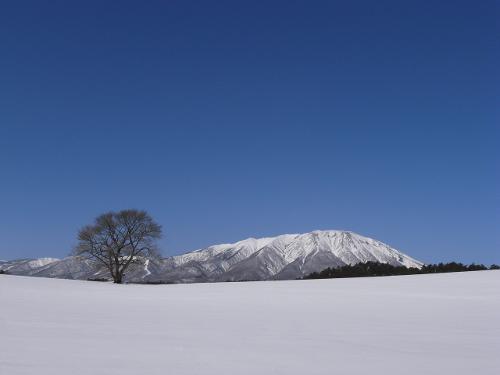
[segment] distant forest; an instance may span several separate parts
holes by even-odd
[[[340,278],[358,277],[379,276],[386,276],[405,275],[438,273],[459,272],[489,270],[499,270],[500,266],[494,264],[489,267],[481,264],[477,265],[473,263],[469,265],[453,262],[449,263],[429,264],[425,265],[420,269],[414,267],[396,266],[384,263],[371,262],[343,266],[339,268],[327,268],[320,272],[314,272],[302,278],[305,279],[317,279]]]

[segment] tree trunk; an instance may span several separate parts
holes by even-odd
[[[120,284],[122,283],[122,279],[123,273],[121,272],[120,271],[119,261],[117,257],[115,257],[114,262],[115,273],[114,271],[113,277],[114,283]]]
[[[119,284],[123,283],[122,282],[122,275],[119,273],[115,275],[114,278],[114,283]]]

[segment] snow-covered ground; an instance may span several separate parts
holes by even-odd
[[[121,374],[171,374],[175,375],[224,374],[428,374],[500,374],[500,270],[449,274],[326,280],[171,285],[116,285],[105,283],[0,275],[0,373],[8,375],[23,374]]]

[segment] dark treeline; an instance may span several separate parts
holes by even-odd
[[[339,268],[327,268],[320,272],[314,272],[304,277],[304,279],[316,279],[339,278],[357,277],[378,276],[408,275],[415,274],[443,273],[452,272],[456,272],[475,271],[492,269],[500,269],[498,265],[493,264],[489,268],[481,264],[477,265],[473,263],[469,265],[454,262],[448,263],[431,264],[425,265],[420,269],[412,267],[408,268],[404,266],[395,266],[385,263],[369,262],[351,265],[347,265]]]

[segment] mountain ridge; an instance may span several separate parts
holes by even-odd
[[[182,254],[155,260],[144,260],[143,264],[136,264],[127,271],[126,278],[127,282],[208,282],[256,280],[276,280],[295,279],[313,272],[317,272],[329,267],[339,267],[344,265],[370,261],[421,268],[423,263],[399,251],[380,241],[366,237],[350,231],[330,230],[316,230],[311,232],[299,234],[284,234],[273,237],[256,238],[252,237],[232,243],[214,245]],[[94,262],[74,256],[61,259],[49,258],[30,259],[0,262],[0,269],[9,273],[22,275],[76,279],[107,278],[107,271]]]

